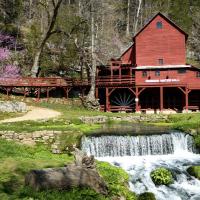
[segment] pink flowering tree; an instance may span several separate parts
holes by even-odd
[[[10,64],[11,56],[11,48],[12,50],[15,46],[15,41],[14,37],[8,35],[2,34],[0,34],[0,78],[19,78],[20,76],[20,70],[18,66],[13,64]]]

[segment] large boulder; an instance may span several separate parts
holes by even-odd
[[[74,152],[73,152],[75,160],[74,164],[70,164],[65,167],[59,168],[51,168],[39,170],[33,170],[28,173],[25,178],[25,185],[30,187],[37,191],[42,190],[56,189],[60,190],[64,190],[75,187],[88,187],[94,190],[98,193],[106,195],[108,192],[107,185],[97,171],[96,168],[93,156],[88,156],[77,148],[74,148]]]
[[[44,190],[55,189],[64,190],[75,187],[88,187],[93,189],[98,193],[105,194],[106,196],[107,192],[107,187],[104,181],[95,169],[90,169],[75,165],[67,165],[66,167],[58,168],[57,169],[51,168],[39,170],[33,170],[28,173],[25,178],[25,185],[28,186],[37,191]]]
[[[27,107],[25,103],[21,102],[4,101],[0,101],[0,112],[25,112],[27,111]]]

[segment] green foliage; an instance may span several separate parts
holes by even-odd
[[[158,168],[153,171],[152,171],[150,175],[153,182],[157,185],[168,185],[173,183],[173,178],[172,174],[168,169],[161,167],[159,168]]]
[[[188,168],[187,171],[190,175],[195,177],[200,180],[200,166],[192,166]]]
[[[61,155],[55,155],[50,152],[47,148],[48,147],[42,146],[30,147],[1,139],[0,140],[0,161],[1,159],[0,166],[0,197],[2,196],[4,197],[0,199],[13,196],[18,196],[17,192],[23,187],[24,183],[24,175],[30,170],[38,168],[56,167],[63,166],[73,158],[65,154]],[[15,199],[20,199],[19,197]]]
[[[37,192],[30,189],[31,188],[24,187],[24,176],[29,170],[36,169],[51,167],[56,167],[63,166],[68,162],[72,161],[71,157],[67,155],[55,155],[50,153],[50,151],[43,146],[31,147],[20,145],[10,141],[0,140],[0,160],[1,158],[0,167],[0,199],[4,200],[9,199],[16,199],[14,200],[22,199],[26,200],[30,199],[47,200],[64,200],[68,199],[73,200],[94,200],[92,199],[101,200],[109,200],[115,197],[123,195],[128,200],[135,200],[136,198],[135,194],[129,191],[127,183],[128,181],[128,174],[121,169],[117,167],[111,166],[110,164],[98,162],[97,167],[99,171],[107,183],[109,190],[109,195],[106,197],[102,195],[98,194],[94,191],[90,189],[86,188],[74,188],[67,191],[52,191],[54,190]]]
[[[123,196],[127,199],[125,200],[134,200],[136,199],[136,195],[128,189],[128,183],[129,177],[127,173],[125,171],[118,167],[113,166],[105,162],[99,162],[97,166],[97,168],[99,172],[104,179],[108,185],[109,195],[113,197],[119,196]]]
[[[138,196],[138,200],[156,200],[155,195],[153,193],[149,192],[144,192],[146,193],[143,193]]]
[[[100,200],[109,200],[109,198],[107,198],[101,195],[90,189],[85,188],[79,189],[81,188],[74,188],[67,191],[52,191],[54,190],[38,192],[33,191],[29,188],[23,188],[19,193],[19,199],[29,199],[31,198],[39,200],[68,200],[66,199],[73,200],[95,200],[93,199]]]
[[[200,149],[200,133],[198,131],[198,134],[194,136],[194,138],[195,146]]]
[[[170,120],[168,121],[174,125],[171,126],[175,129],[183,130],[185,131],[189,131],[189,129],[196,129],[200,127],[200,113],[193,113],[189,114],[180,114],[170,115],[168,119]]]
[[[190,0],[173,0],[172,2],[171,0],[169,15],[177,24],[178,25],[184,30],[187,32],[191,31],[192,25],[192,18],[190,8]]]

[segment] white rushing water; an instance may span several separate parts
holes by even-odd
[[[169,134],[146,136],[110,136],[92,137],[84,138],[82,141],[82,150],[86,152],[89,155],[95,155],[98,160],[106,161],[117,166],[121,167],[130,174],[130,189],[138,194],[148,191],[155,194],[157,200],[200,200],[200,181],[189,175],[186,170],[189,166],[196,165],[200,165],[200,155],[194,153],[195,151],[193,145],[192,137],[182,133],[176,132]],[[172,171],[175,182],[169,186],[155,186],[150,177],[151,171],[160,166],[170,169]]]

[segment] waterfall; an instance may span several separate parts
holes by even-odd
[[[187,173],[186,169],[192,165],[200,165],[200,155],[195,153],[195,149],[193,145],[193,137],[187,134],[179,132],[172,132],[168,134],[152,135],[126,136],[111,136],[89,137],[82,138],[82,150],[90,155],[94,155],[99,161],[105,161],[122,168],[128,173],[130,178],[129,183],[130,189],[138,194],[145,192],[153,192],[155,195],[157,200],[200,200],[200,181]],[[169,186],[157,186],[151,181],[150,172],[158,167],[165,167],[172,171],[174,178],[174,183]]]
[[[178,132],[173,132],[169,134],[153,135],[127,136],[109,136],[91,137],[87,137],[83,138],[81,143],[82,149],[85,152],[89,155],[93,155],[96,157],[114,157],[133,156],[156,155],[160,155],[175,154],[181,151],[194,152],[193,139],[190,135]]]

